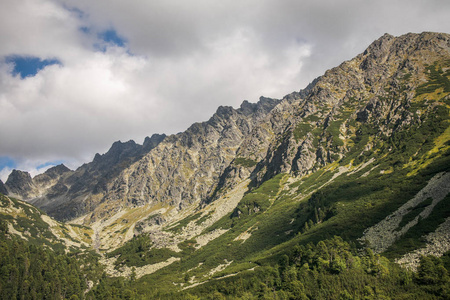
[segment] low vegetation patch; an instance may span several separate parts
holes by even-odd
[[[238,165],[249,168],[254,167],[257,163],[257,162],[251,159],[242,157],[237,157],[234,161],[235,164]]]

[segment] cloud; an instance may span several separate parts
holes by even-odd
[[[81,20],[73,17],[73,13],[61,6],[57,1],[47,0],[4,0],[2,3],[2,9],[0,13],[0,40],[2,44],[0,51],[0,56],[16,54],[17,55],[33,56],[43,58],[50,58],[73,55],[82,48],[83,40],[84,36],[78,31],[78,27],[82,25]]]
[[[259,96],[279,97],[304,87],[327,69],[360,53],[374,40],[386,32],[397,35],[409,32],[434,31],[450,32],[450,2],[441,0],[423,1],[371,1],[349,0],[341,1],[247,0],[238,2],[195,0],[186,1],[52,0],[4,0],[0,13],[0,133],[0,155],[17,161],[17,166],[34,170],[40,165],[54,161],[65,161],[73,167],[90,160],[96,152],[104,153],[115,140],[133,139],[141,143],[144,137],[156,133],[174,133],[184,130],[193,122],[207,120],[219,105],[238,106],[244,99],[256,102]],[[5,59],[14,55],[35,57],[41,61],[56,60],[61,64],[45,65],[34,76],[22,78],[14,73],[14,67]]]

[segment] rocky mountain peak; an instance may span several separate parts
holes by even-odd
[[[255,104],[250,103],[248,100],[244,100],[241,104],[239,109],[244,115],[248,115],[254,112],[255,110]]]
[[[387,33],[384,34],[384,35],[375,41],[365,50],[363,54],[366,55],[372,55],[372,57],[376,59],[381,57],[387,52],[389,48],[396,39],[395,37]]]
[[[398,37],[394,37],[388,34],[386,34],[371,44],[363,53],[364,59],[360,67],[364,70],[378,71],[383,64],[388,60],[390,61],[386,66],[390,65],[393,62],[397,61],[401,63],[406,63],[414,58],[420,59],[425,63],[431,63],[436,55],[446,55],[450,46],[449,43],[449,34],[424,32],[420,34],[409,33]],[[372,69],[375,65],[379,65],[376,69]],[[426,54],[431,55],[429,58]]]
[[[112,165],[116,163],[125,157],[133,156],[139,151],[141,147],[132,140],[125,142],[118,141],[114,142],[110,148],[105,154],[101,155],[96,155],[93,162],[95,163]]]
[[[7,182],[6,180],[5,185],[9,193],[15,195],[19,195],[23,194],[28,195],[33,191],[34,187],[30,173],[14,169],[10,174],[8,177]]]
[[[274,107],[280,103],[280,100],[261,96],[258,102],[256,103],[250,103],[249,101],[245,100],[241,103],[240,108],[237,110],[241,113],[247,116],[251,114],[260,114],[260,116],[264,116],[271,111]]]
[[[154,148],[166,138],[166,135],[164,134],[154,134],[150,137],[146,137],[143,144],[143,151],[146,152],[147,152]]]
[[[45,171],[44,173],[52,178],[55,178],[64,174],[65,173],[70,172],[71,170],[63,164],[59,164],[59,165],[52,167]]]
[[[219,117],[226,118],[233,114],[234,111],[233,107],[229,106],[219,106],[215,114],[219,116]]]
[[[18,183],[27,183],[31,184],[32,182],[32,178],[30,174],[30,173],[23,171],[14,169],[10,174],[5,184],[12,188],[17,186]]]
[[[145,140],[142,146],[132,141],[114,143],[107,153],[95,157],[92,163],[85,164],[69,176],[62,174],[57,191],[64,191],[55,202],[47,198],[32,200],[57,218],[70,218],[92,212],[92,220],[113,214],[123,207],[150,204],[165,203],[180,209],[190,204],[212,199],[222,190],[235,185],[243,180],[252,179],[256,186],[279,173],[289,173],[296,176],[303,176],[341,159],[354,145],[361,132],[358,128],[363,125],[371,126],[378,136],[386,136],[414,122],[420,122],[421,116],[409,109],[416,96],[416,89],[429,80],[426,67],[449,56],[449,35],[444,34],[422,33],[396,37],[386,34],[374,42],[361,54],[328,71],[316,79],[303,90],[287,95],[281,100],[261,97],[256,104],[244,100],[237,110],[229,106],[220,106],[212,117],[206,122],[195,123],[184,132],[174,135],[153,135]],[[67,207],[71,207],[71,212],[63,216],[59,214],[68,212]]]
[[[231,187],[236,178],[234,174],[242,174],[243,169],[250,172],[257,185],[279,173],[289,173],[301,176],[340,159],[350,150],[355,137],[362,133],[353,128],[362,124],[370,125],[376,135],[388,137],[393,133],[414,124],[422,122],[410,108],[415,100],[417,88],[430,80],[430,66],[437,62],[441,64],[449,61],[450,51],[449,34],[431,33],[421,34],[409,34],[398,37],[386,34],[369,46],[366,51],[353,59],[327,71],[323,76],[317,78],[304,90],[285,97],[286,101],[281,103],[267,115],[261,126],[256,127],[242,143],[237,155],[241,157],[237,162],[224,177],[229,180],[222,180]],[[441,83],[431,86],[439,89]],[[448,66],[442,66],[443,70],[448,70]]]

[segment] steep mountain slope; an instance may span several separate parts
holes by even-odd
[[[0,220],[7,226],[9,233],[18,237],[33,245],[44,245],[52,249],[59,250],[70,250],[89,249],[92,243],[92,236],[93,232],[91,228],[85,226],[64,224],[56,221],[49,217],[43,212],[28,203],[0,194]]]
[[[327,72],[304,91],[286,96],[281,102],[263,98],[256,106],[245,102],[239,110],[222,106],[208,122],[194,124],[186,132],[156,141],[152,147],[140,147],[131,141],[125,144],[115,143],[100,163],[98,155],[93,162],[82,167],[63,184],[55,187],[60,193],[51,193],[42,199],[32,186],[30,177],[7,181],[6,186],[13,193],[38,205],[57,218],[72,218],[94,210],[94,220],[117,211],[119,207],[143,205],[152,202],[163,202],[181,208],[192,202],[213,200],[222,186],[232,186],[249,177],[257,184],[285,171],[297,176],[307,174],[327,164],[342,158],[352,147],[360,125],[369,125],[378,129],[374,135],[378,137],[388,136],[404,127],[418,125],[428,112],[418,106],[430,101],[416,95],[417,88],[422,94],[428,87],[420,85],[428,81],[427,72],[436,72],[438,82],[444,89],[439,93],[446,93],[446,83],[438,81],[447,77],[439,75],[438,69],[447,68],[445,58],[448,53],[447,36],[425,33],[421,35],[410,34],[397,38],[386,35],[375,42],[361,55]],[[100,203],[110,203],[97,210]],[[41,184],[37,190],[49,189]],[[437,60],[442,63],[428,68]],[[68,193],[62,193],[66,186]],[[13,181],[20,182],[18,187]]]
[[[282,291],[285,287],[266,277],[266,267],[276,265],[286,254],[299,262],[298,269],[313,271],[321,268],[338,273],[351,267],[363,248],[370,248],[413,269],[417,268],[420,254],[442,255],[450,250],[449,235],[450,113],[450,34],[422,33],[394,37],[387,34],[370,45],[364,53],[328,71],[303,90],[286,96],[280,100],[262,98],[257,104],[243,103],[239,109],[221,106],[209,121],[192,125],[186,132],[166,137],[155,137],[151,147],[139,146],[133,142],[115,143],[108,153],[72,172],[61,166],[35,178],[15,170],[4,185],[10,194],[22,196],[59,219],[71,218],[73,223],[90,225],[93,229],[93,247],[102,253],[109,275],[137,278],[134,286],[142,295],[156,290],[163,293],[184,289],[201,294],[201,285],[213,286],[225,278],[257,275],[267,279],[266,285]],[[303,259],[290,254],[300,246],[327,240],[328,247],[341,247],[341,242],[332,239],[336,234],[351,244],[354,256],[347,255],[346,265],[333,265],[329,257],[305,267]],[[390,269],[389,263],[374,259],[373,253],[369,250],[361,260],[368,260],[364,275],[382,276],[384,268]]]
[[[340,159],[355,145],[352,139],[358,136],[358,131],[367,126],[374,129],[373,136],[377,138],[387,137],[407,126],[413,126],[421,123],[421,118],[426,119],[427,109],[435,109],[426,105],[447,95],[449,86],[445,76],[441,76],[438,70],[448,71],[448,35],[423,34],[419,35],[410,34],[397,38],[386,35],[375,42],[361,55],[326,72],[324,76],[317,79],[306,96],[293,101],[286,110],[275,110],[266,126],[273,129],[265,134],[261,128],[238,150],[238,156],[247,158],[259,163],[253,171],[258,180],[265,180],[280,172],[286,172],[298,175],[307,174],[327,164]],[[443,81],[430,86],[437,94],[428,100],[423,93],[426,88],[419,85],[429,82],[432,70]],[[275,136],[268,147],[267,151],[255,151],[254,146],[263,140],[267,140],[272,132]],[[370,141],[366,147],[373,146]]]
[[[109,216],[115,213],[123,207],[131,207],[156,202],[168,203],[172,206],[182,205],[203,199],[214,189],[218,177],[233,158],[242,140],[260,120],[280,101],[262,97],[256,105],[244,101],[238,110],[228,107],[220,107],[209,121],[192,125],[187,131],[166,138],[165,135],[155,135],[145,140],[143,147],[131,141],[126,143],[116,142],[105,155],[96,155],[93,161],[70,173],[66,172],[53,181],[45,180],[50,172],[54,172],[54,168],[47,171],[44,178],[37,177],[33,179],[26,173],[14,169],[5,185],[8,191],[16,197],[29,201],[41,208],[57,219],[70,219],[94,211],[92,222],[99,217]]]
[[[138,145],[133,140],[125,143],[119,142],[114,143],[107,153],[102,155],[97,154],[92,162],[85,164],[74,171],[69,170],[66,166],[60,165],[50,168],[44,173],[33,178],[26,172],[15,170],[9,175],[8,179],[4,185],[7,193],[19,199],[26,200],[43,209],[52,216],[60,220],[71,218],[90,210],[88,199],[96,198],[94,196],[105,191],[107,182],[116,177],[120,171],[142,157],[146,153],[158,145],[166,136],[155,134],[151,137],[147,137],[142,145]]]
[[[433,190],[443,190],[438,200],[431,202],[422,198],[406,210],[401,208],[437,178],[446,178],[450,168],[449,155],[449,91],[450,60],[449,35],[425,33],[420,35],[410,34],[396,38],[386,35],[375,42],[361,55],[329,71],[313,83],[306,92],[295,93],[284,98],[243,140],[234,159],[221,175],[216,192],[202,200],[200,207],[195,203],[176,215],[172,215],[167,207],[151,214],[148,219],[136,223],[135,232],[147,232],[150,240],[148,256],[163,251],[160,261],[181,257],[183,261],[165,267],[166,271],[156,273],[146,280],[183,282],[182,278],[173,275],[176,269],[186,270],[192,285],[207,281],[211,278],[234,274],[274,260],[297,244],[306,244],[339,235],[346,240],[371,246],[378,251],[377,239],[371,237],[369,229],[393,215],[398,215],[393,231],[390,247],[383,250],[390,258],[398,258],[412,250],[430,245],[422,236],[435,232],[446,238],[445,223],[449,214],[447,181],[438,181]],[[450,249],[445,243],[435,254],[441,255]],[[128,260],[119,259],[114,263],[125,268]],[[251,192],[243,196],[242,191],[249,182]],[[124,255],[125,248],[114,253]],[[146,266],[145,260],[134,266]],[[419,215],[425,207],[428,213]]]
[[[203,200],[214,191],[218,178],[233,159],[242,140],[279,101],[262,97],[256,105],[245,102],[236,110],[230,107],[219,107],[217,111],[209,121],[202,123],[196,123],[184,132],[166,139],[139,161],[123,171],[117,179],[112,182],[104,198],[112,207],[116,208],[120,205],[140,205],[161,202],[180,209],[189,204]]]

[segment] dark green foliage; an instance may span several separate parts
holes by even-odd
[[[449,108],[439,105],[429,110],[429,115],[422,123],[413,125],[405,130],[401,130],[388,137],[385,137],[386,143],[381,149],[385,153],[389,153],[388,161],[387,162],[395,167],[401,167],[411,159],[418,159],[434,147],[433,140],[443,133],[448,126],[449,114]]]
[[[178,294],[179,299],[193,299],[198,296],[202,299],[233,299],[237,298],[254,299],[412,299],[447,299],[450,289],[448,270],[445,265],[445,257],[441,259],[431,257],[423,258],[417,275],[410,271],[402,269],[379,255],[374,255],[369,249],[360,255],[355,254],[350,245],[337,237],[315,244],[297,245],[292,248],[289,255],[281,256],[277,265],[259,267],[253,271],[242,272],[236,276],[216,281],[212,281]],[[169,299],[176,296],[172,294],[161,297],[163,299]]]
[[[332,142],[332,146],[336,148],[336,147],[340,147],[344,145],[344,143],[339,137],[340,133],[339,128],[340,130],[340,126],[343,122],[343,120],[339,120],[337,121],[331,121],[326,129],[326,130],[330,137]]]
[[[403,76],[402,80],[406,81],[410,81],[409,80],[412,76],[412,74],[411,73],[407,73]]]
[[[377,129],[372,126],[365,124],[361,124],[354,137],[351,138],[354,144],[350,150],[340,162],[341,165],[348,165],[353,159],[355,164],[359,164],[363,162],[368,160],[368,157],[361,154],[363,150],[369,141],[370,137],[377,135]]]
[[[450,81],[448,78],[450,75],[450,71],[448,70],[445,72],[442,71],[442,68],[435,63],[435,64],[426,68],[429,81],[419,86],[416,91],[416,95],[419,95],[427,93],[432,93],[439,88],[443,88],[445,93],[450,93]]]
[[[10,202],[7,197],[2,194],[0,194],[0,207],[5,207],[9,206]]]
[[[108,257],[113,257],[118,256],[118,257],[115,263],[116,267],[123,265],[140,267],[148,264],[152,264],[164,261],[171,257],[176,257],[180,254],[166,248],[151,248],[152,243],[148,235],[144,234],[140,235],[136,236],[128,242],[123,246],[107,254]]]
[[[234,161],[234,162],[236,165],[240,165],[244,167],[250,168],[255,166],[257,163],[257,162],[251,159],[242,157],[237,157]]]
[[[232,216],[235,217],[247,216],[258,213],[262,212],[268,209],[271,204],[270,199],[276,195],[280,187],[280,181],[284,175],[280,174],[269,180],[263,183],[260,187],[253,191],[245,195],[240,202],[234,212]]]
[[[8,227],[7,222],[1,219],[0,220],[0,234],[7,234],[8,232]]]
[[[304,224],[301,230],[302,233],[305,233],[315,225],[323,222],[334,216],[336,213],[336,209],[334,205],[325,205],[326,200],[324,195],[322,191],[318,191],[311,196],[306,205],[302,204],[299,208],[299,212],[303,215],[307,215],[307,220]]]
[[[312,126],[308,123],[298,123],[293,132],[295,140],[298,141],[302,139],[306,136],[307,133],[311,132],[312,128]]]
[[[425,291],[438,297],[438,299],[450,299],[450,284],[449,269],[445,265],[445,257],[442,259],[430,256],[422,257],[420,263],[416,277],[416,282],[423,287]],[[450,253],[447,253],[447,258]]]
[[[304,121],[311,122],[317,122],[321,120],[319,117],[313,114],[310,115],[305,118],[304,117]]]
[[[432,198],[429,198],[424,201],[411,209],[407,214],[403,216],[401,221],[399,224],[397,229],[400,230],[411,221],[415,219],[426,207],[432,203]]]
[[[177,233],[181,231],[183,227],[187,226],[190,222],[200,218],[201,214],[201,212],[199,212],[195,214],[187,217],[176,223],[174,227],[173,225],[169,230],[175,233]]]
[[[121,277],[111,278],[104,275],[99,281],[98,285],[97,285],[86,295],[86,299],[92,300],[97,299],[103,299],[107,300],[111,299],[146,299],[146,297],[138,297],[135,289],[134,289],[129,285],[133,282],[132,280],[128,281]]]
[[[251,215],[257,213],[261,211],[265,211],[270,205],[269,197],[267,195],[263,194],[254,193],[250,193],[245,196],[241,201],[236,209],[236,214],[234,215],[240,218],[241,214],[246,215]]]
[[[80,263],[78,258],[71,254],[57,253],[51,250],[39,246],[29,245],[24,241],[12,236],[8,235],[3,229],[0,233],[0,299],[63,299],[61,298],[83,299],[86,282],[85,276],[80,268]],[[5,221],[0,221],[3,226]]]

